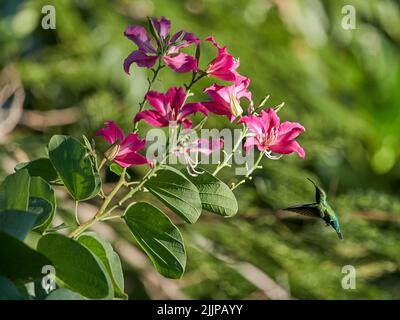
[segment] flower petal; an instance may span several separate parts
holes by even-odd
[[[192,127],[192,121],[188,119],[184,119],[182,122],[183,125],[185,129],[191,129]]]
[[[265,133],[269,133],[272,129],[274,127],[277,129],[279,129],[280,120],[278,116],[275,111],[271,108],[270,108],[265,111],[262,111],[260,114],[260,118],[261,118],[264,129],[263,129]]]
[[[173,70],[178,73],[183,73],[197,70],[197,62],[195,58],[185,53],[178,53],[180,54],[172,55],[166,55],[163,59],[165,64],[171,68]]]
[[[164,16],[161,16],[160,20],[159,20],[155,17],[153,17],[151,18],[152,22],[161,38],[164,39],[169,35],[171,26],[171,21],[166,19]]]
[[[145,146],[146,142],[146,140],[144,139],[140,139],[138,134],[134,133],[129,133],[125,138],[120,144],[120,149],[118,155],[118,156],[121,155],[125,154],[129,152],[135,152],[141,149]]]
[[[138,46],[139,50],[150,53],[156,53],[156,51],[151,44],[150,39],[147,33],[145,28],[141,26],[129,26],[124,30],[124,35],[131,40]]]
[[[189,103],[184,105],[181,112],[180,117],[180,119],[184,118],[188,116],[197,112],[200,112],[207,116],[208,114],[208,110],[202,103],[196,102],[198,103]]]
[[[299,135],[306,130],[305,129],[301,124],[300,124],[296,122],[291,122],[287,121],[283,123],[282,123],[279,128],[279,135],[276,141],[277,145],[281,142],[293,140]]]
[[[296,152],[303,160],[305,157],[305,152],[304,150],[296,141],[292,140],[287,143],[281,144],[276,144],[269,147],[270,150],[276,153],[281,154],[289,154],[293,152]]]
[[[114,121],[108,121],[106,123],[105,121],[106,128],[103,128],[97,131],[96,136],[103,136],[105,139],[109,144],[113,144],[117,141],[121,142],[124,138],[124,136],[123,132]]]
[[[141,165],[151,163],[148,159],[141,155],[137,153],[133,152],[125,154],[124,155],[116,157],[112,160],[121,166],[126,168],[132,165]]]
[[[173,47],[174,48],[171,52],[179,53],[178,52],[179,50],[188,46],[192,43],[194,43],[197,45],[201,44],[200,43],[200,39],[195,36],[191,33],[181,30],[173,35],[171,38],[170,43]],[[174,46],[175,42],[181,37],[181,43],[178,45]]]
[[[165,116],[161,115],[161,114],[154,110],[147,110],[140,112],[135,116],[134,121],[134,122],[138,122],[142,119],[152,126],[160,127],[164,127],[169,125],[169,123]]]
[[[219,150],[223,147],[224,143],[223,139],[213,140],[211,140],[202,138],[200,139],[196,139],[189,144],[188,151],[191,152],[200,152],[204,154],[209,155],[214,151]]]
[[[167,106],[168,102],[165,94],[155,91],[150,91],[146,94],[146,98],[149,104],[162,116],[166,116],[167,112]]]
[[[247,99],[251,104],[252,102],[252,95],[251,91],[248,90],[248,88],[250,84],[250,79],[239,75],[242,79],[241,82],[238,83],[238,82],[234,84],[234,90],[236,94],[236,97],[239,101],[242,97],[243,98]]]
[[[186,98],[186,94],[184,89],[182,87],[176,88],[177,87],[172,87],[167,91],[166,96],[166,103],[169,103],[171,107],[174,111],[176,116],[177,115],[181,109]]]
[[[249,130],[253,132],[257,138],[261,140],[262,136],[266,134],[265,127],[262,120],[259,117],[252,115],[248,116],[244,116],[239,119],[238,124],[245,123],[249,129]]]
[[[158,56],[150,56],[145,53],[145,52],[138,50],[137,50],[133,52],[124,60],[124,71],[128,74],[130,74],[130,67],[132,63],[136,63],[139,67],[144,67],[151,68],[155,63],[158,59]]]

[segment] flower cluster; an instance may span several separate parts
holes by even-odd
[[[203,68],[200,67],[200,40],[191,33],[182,30],[171,35],[171,22],[164,17],[159,18],[149,18],[150,35],[143,26],[128,26],[123,34],[135,43],[137,47],[125,60],[123,65],[125,72],[129,74],[133,62],[139,67],[150,68],[156,76],[160,68],[166,66],[178,73],[192,72],[192,80],[190,84],[183,87],[172,87],[164,93],[151,90],[151,81],[143,104],[133,120],[136,128],[139,121],[143,120],[153,127],[165,127],[173,123],[181,126],[186,129],[191,129],[193,125],[189,117],[198,112],[208,117],[210,112],[217,115],[226,116],[231,123],[242,124],[247,133],[244,147],[247,153],[255,146],[263,154],[272,159],[278,159],[283,155],[295,152],[304,160],[305,152],[295,140],[302,131],[306,130],[300,124],[293,122],[285,122],[281,123],[276,111],[272,108],[256,113],[262,106],[254,108],[252,94],[249,89],[250,79],[237,71],[241,63],[229,53],[226,47],[221,47],[211,35],[204,40],[212,44],[217,50],[217,56]],[[129,133],[125,138],[120,128],[113,122],[108,121],[105,128],[99,130],[97,135],[102,135],[111,146],[106,157],[124,167],[135,164],[152,163],[137,152],[145,146],[145,140],[140,140],[137,133]],[[224,141],[204,141],[199,139],[194,141],[178,142],[177,152],[184,156],[190,171],[196,172],[195,167],[197,163],[187,155],[192,151],[207,153],[222,148]],[[210,100],[194,102],[187,101],[192,95],[190,91],[191,86],[203,77],[212,77],[220,81],[202,90]],[[183,51],[192,45],[196,52],[195,56]],[[146,102],[151,108],[142,110]],[[247,108],[242,107],[243,100],[246,100]],[[153,69],[157,62],[159,67]]]

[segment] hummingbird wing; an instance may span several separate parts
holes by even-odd
[[[284,210],[294,212],[302,215],[312,217],[319,218],[321,217],[319,209],[319,205],[316,203],[312,203],[314,204],[308,204],[296,206],[289,207],[282,210]]]

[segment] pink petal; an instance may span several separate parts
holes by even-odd
[[[197,70],[197,62],[195,58],[185,53],[180,53],[176,55],[166,55],[163,59],[166,65],[170,67],[173,70],[178,73],[183,73]]]
[[[151,44],[150,39],[147,33],[145,28],[141,26],[129,26],[124,30],[124,35],[131,40],[138,46],[139,50],[150,53],[156,53],[156,51]]]
[[[239,75],[242,79],[241,82],[237,83],[236,83],[233,85],[235,93],[236,98],[239,100],[242,98],[244,98],[248,100],[248,101],[252,103],[252,94],[248,89],[248,88],[250,84],[250,79],[248,78],[243,77]]]
[[[225,106],[225,107],[229,109],[230,107],[230,98],[231,100],[230,93],[230,87],[227,87],[216,84],[213,85],[205,89],[204,88],[204,92],[208,94],[211,99]]]
[[[184,119],[182,122],[183,125],[185,129],[191,129],[192,127],[192,121],[188,119]]]
[[[160,20],[158,21],[156,17],[151,18],[154,25],[158,33],[162,39],[164,39],[169,35],[171,26],[171,21],[166,19],[164,16],[161,16]]]
[[[304,149],[295,141],[293,140],[283,144],[276,144],[269,147],[270,150],[276,153],[281,154],[289,154],[293,152],[296,152],[303,160],[305,157],[305,153]]]
[[[258,143],[255,138],[256,137],[248,137],[245,142],[244,147],[247,155],[249,153],[252,147]]]
[[[190,45],[192,43],[196,43],[194,44],[199,45],[200,41],[199,38],[198,38],[191,33],[182,30],[173,35],[170,41],[171,44],[175,43],[182,33],[184,33],[184,37],[183,35],[182,40],[183,43],[178,46],[175,46],[175,48],[181,49],[186,47]]]
[[[146,110],[141,112],[140,112],[135,116],[134,121],[134,122],[138,122],[142,119],[152,126],[160,127],[164,127],[169,125],[169,123],[165,116],[164,116],[153,110]]]
[[[133,133],[129,133],[125,138],[120,144],[120,149],[118,155],[122,155],[127,153],[128,152],[135,152],[141,149],[145,146],[146,142],[146,140],[144,139],[140,139],[138,134]]]
[[[167,110],[166,106],[168,102],[165,95],[156,91],[149,91],[146,96],[146,98],[149,104],[156,109],[157,112],[162,116],[166,116],[167,112]]]
[[[221,104],[215,101],[206,101],[208,102],[203,102],[202,105],[207,108],[207,110],[216,114],[219,115],[231,116],[231,112],[229,108],[224,104]]]
[[[213,140],[209,141],[209,139],[195,139],[194,141],[190,143],[189,150],[187,151],[192,152],[200,152],[209,155],[214,151],[219,150],[223,147],[224,142],[223,139]]]
[[[249,129],[251,131],[255,134],[257,138],[261,139],[262,136],[267,134],[267,132],[264,125],[262,120],[258,117],[254,115],[249,115],[251,116],[244,116],[239,119],[238,124],[245,123]]]
[[[268,111],[262,111],[260,114],[263,124],[265,127],[265,131],[269,133],[270,131],[273,127],[278,128],[279,128],[280,120],[278,116],[275,111],[271,108],[270,108],[266,110]]]
[[[109,144],[113,144],[117,141],[121,142],[124,138],[124,136],[123,132],[114,121],[107,121],[106,123],[105,121],[106,128],[103,128],[97,131],[96,136],[102,135]]]
[[[187,103],[189,104],[185,104],[181,111],[180,118],[181,119],[186,117],[197,112],[200,112],[207,116],[208,114],[208,109],[205,107],[204,107],[202,103]]]
[[[215,40],[213,36],[210,36],[206,38],[205,41],[209,41],[212,42],[213,45],[218,49],[223,49],[223,48],[219,46],[217,42]]]
[[[124,71],[128,74],[130,74],[129,70],[132,63],[136,63],[139,67],[145,67],[149,68],[153,67],[155,63],[158,59],[158,56],[150,56],[145,53],[145,52],[139,50],[132,52],[124,61]]]
[[[206,72],[222,80],[229,81],[233,81],[238,84],[242,82],[246,78],[240,75],[236,70],[240,65],[239,59],[234,59],[233,56],[228,53],[226,47],[220,47],[211,35],[205,40],[212,42],[214,46],[218,49],[218,56],[211,62],[207,68]]]
[[[300,133],[305,131],[305,128],[301,125],[299,123],[286,121],[287,122],[282,123],[279,128],[279,135],[276,142],[278,144],[282,141],[287,141],[294,140]]]
[[[170,105],[175,111],[175,115],[177,115],[182,107],[183,104],[186,98],[186,94],[185,90],[181,87],[180,88],[172,87],[166,92],[167,101]]]
[[[123,154],[125,155],[115,157],[113,161],[125,168],[130,166],[133,165],[141,165],[145,164],[150,163],[148,159],[141,155],[134,152],[130,152],[132,153]]]

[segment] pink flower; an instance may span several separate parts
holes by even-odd
[[[124,71],[128,74],[132,63],[136,63],[140,67],[144,67],[151,68],[160,58],[169,67],[176,72],[181,73],[198,70],[197,62],[195,58],[185,53],[179,51],[192,43],[199,44],[199,39],[192,34],[182,30],[170,37],[170,32],[171,22],[164,17],[158,20],[154,17],[150,19],[157,33],[157,49],[153,47],[150,38],[147,33],[145,28],[141,26],[128,26],[123,34],[138,46],[138,50],[133,51],[124,61]]]
[[[250,148],[255,145],[260,151],[265,153],[270,159],[279,159],[279,157],[272,156],[270,152],[274,152],[278,154],[289,154],[295,151],[301,158],[305,159],[305,152],[295,140],[295,139],[301,132],[305,131],[304,127],[295,122],[284,122],[280,125],[280,120],[275,111],[270,107],[267,111],[262,111],[259,116],[251,115],[242,117],[237,123],[245,123],[253,135],[247,138],[244,146],[248,154]]]
[[[179,143],[176,149],[175,154],[177,156],[182,155],[189,174],[193,176],[198,176],[196,175],[204,173],[196,169],[197,165],[200,163],[199,158],[199,153],[202,153],[208,156],[214,151],[219,150],[223,147],[224,142],[223,139],[213,140],[206,139],[202,138],[200,139],[198,138],[191,141],[183,141]]]
[[[96,134],[97,136],[101,135],[112,147],[106,152],[106,156],[108,160],[113,161],[123,167],[128,167],[132,165],[140,165],[148,163],[152,166],[151,161],[136,152],[144,147],[146,140],[144,139],[140,140],[138,134],[130,133],[125,137],[123,131],[119,128],[115,122],[111,121],[105,122],[106,127],[99,130]]]
[[[220,47],[211,35],[210,37],[206,38],[206,41],[210,41],[217,48],[218,52],[218,56],[210,63],[205,71],[206,73],[214,76],[217,78],[227,81],[233,81],[239,83],[246,78],[240,75],[236,70],[240,64],[239,60],[234,59],[232,55],[228,54],[226,47]]]
[[[250,81],[247,77],[242,82],[228,86],[222,86],[215,84],[205,89],[204,92],[206,92],[212,100],[208,102],[203,102],[203,105],[210,111],[219,115],[226,115],[231,122],[237,117],[243,113],[243,110],[240,105],[240,99],[244,98],[250,102],[250,105],[252,105],[252,95],[248,88]]]
[[[186,103],[186,94],[184,89],[182,88],[171,87],[165,94],[154,91],[150,91],[146,96],[147,102],[155,109],[151,110],[146,110],[138,113],[134,119],[134,123],[142,119],[151,125],[159,127],[169,126],[170,122],[174,122],[178,124],[182,123],[185,128],[191,128],[192,122],[186,117],[197,112],[201,112],[205,115],[208,115],[208,110],[200,103]]]

